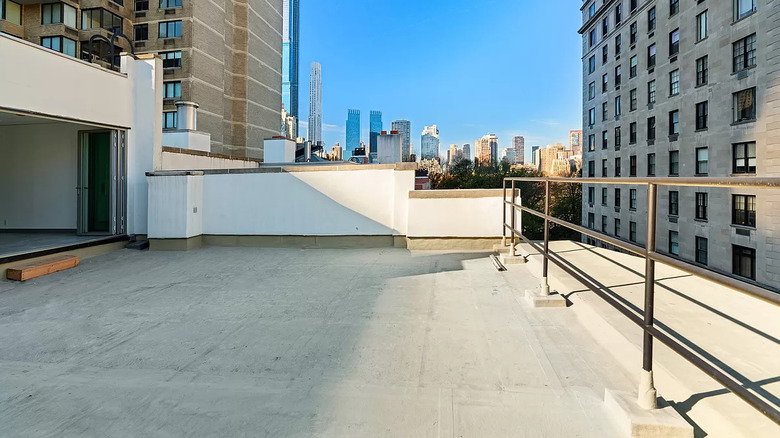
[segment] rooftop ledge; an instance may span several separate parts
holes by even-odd
[[[378,170],[412,171],[418,168],[417,163],[375,164],[364,165],[345,162],[329,162],[327,163],[260,163],[258,168],[234,169],[183,170],[181,171],[162,171],[146,172],[146,176],[154,177],[157,176],[188,176],[209,175],[232,174],[280,173],[320,172],[325,171],[345,171]],[[234,157],[229,159],[241,160],[241,158]]]

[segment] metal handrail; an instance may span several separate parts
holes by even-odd
[[[690,263],[656,252],[657,186],[684,186],[763,189],[780,187],[780,178],[769,177],[765,178],[748,177],[740,178],[680,178],[672,177],[650,178],[596,178],[506,177],[503,183],[503,219],[502,234],[505,245],[509,229],[511,238],[510,255],[516,255],[515,241],[518,237],[529,244],[544,256],[541,286],[544,294],[549,295],[548,264],[550,260],[643,329],[643,373],[639,391],[639,404],[647,409],[655,409],[657,396],[653,381],[653,339],[658,340],[687,360],[774,422],[780,425],[780,410],[689,349],[684,345],[654,326],[654,311],[655,263],[659,262],[676,268],[693,275],[733,289],[774,305],[780,305],[780,295],[757,285],[709,270]],[[601,184],[646,185],[648,194],[647,207],[647,234],[645,247],[624,241],[585,227],[552,217],[549,213],[550,183]],[[551,222],[618,247],[645,259],[645,286],[644,309],[641,315],[624,305],[568,266],[560,256],[549,251],[549,228]],[[518,193],[516,182],[543,182],[545,186],[544,214],[516,202]],[[517,211],[525,212],[544,219],[544,242],[543,247],[528,239],[517,227]],[[507,206],[511,212],[510,222],[507,222]],[[507,200],[507,189],[511,189],[511,198]]]

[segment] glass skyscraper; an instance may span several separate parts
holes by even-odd
[[[283,29],[282,68],[282,102],[287,114],[296,117],[295,135],[298,135],[297,121],[299,117],[299,29],[299,0],[283,0]]]
[[[361,135],[361,115],[360,110],[354,109],[349,109],[346,124],[346,150],[350,153],[355,149],[359,148]]]
[[[411,131],[410,122],[407,120],[397,120],[392,122],[392,131],[396,131],[400,133],[402,137],[402,161],[406,162],[410,160],[409,159],[411,152]]]
[[[382,112],[380,111],[372,110],[370,113],[370,132],[369,145],[370,157],[372,162],[376,157],[378,141],[378,137],[383,129],[382,116]]]

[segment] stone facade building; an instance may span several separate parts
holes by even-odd
[[[114,29],[119,29],[129,40],[117,39],[113,63],[118,63],[118,54],[133,49],[136,54],[157,53],[163,58],[164,74],[164,129],[176,128],[176,100],[194,101],[199,104],[199,130],[210,133],[212,152],[241,157],[263,158],[263,140],[279,134],[281,103],[282,41],[282,0],[234,0],[207,2],[184,0],[64,0],[60,2],[24,1],[21,5],[10,0],[0,0],[9,10],[22,9],[18,21],[14,13],[0,21],[0,31],[70,55],[111,67],[109,44],[101,38],[92,41],[92,54],[89,54],[90,40],[95,34],[109,39]]]
[[[780,60],[776,55],[780,42],[779,0],[694,1],[690,0],[587,0],[582,4],[583,118],[584,134],[583,177],[723,177],[780,176]],[[661,186],[658,193],[657,250],[725,274],[775,288],[780,284],[780,192],[764,190]],[[647,192],[644,185],[584,185],[583,224],[610,235],[645,245]]]

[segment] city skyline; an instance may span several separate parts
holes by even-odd
[[[411,125],[413,153],[420,155],[419,133],[426,126],[435,124],[440,128],[442,144],[469,144],[486,133],[496,133],[502,147],[508,146],[513,136],[524,135],[527,145],[568,144],[568,131],[581,129],[579,39],[574,32],[551,32],[544,22],[556,22],[561,30],[579,26],[580,15],[571,11],[568,2],[557,0],[543,4],[519,4],[507,1],[495,2],[507,12],[496,18],[489,8],[480,8],[470,2],[459,1],[444,3],[436,0],[415,6],[419,13],[411,15],[403,11],[411,2],[402,0],[390,11],[365,2],[346,0],[336,9],[325,4],[307,3],[301,13],[301,62],[319,61],[327,71],[328,93],[323,102],[322,138],[328,146],[345,142],[347,109],[381,110],[387,120],[409,120]],[[475,39],[467,35],[450,38],[449,23],[465,25],[480,17],[498,19],[492,30]],[[392,43],[399,36],[408,47],[401,57],[403,62],[379,63],[381,58],[367,58],[364,53],[375,51],[375,47]],[[545,74],[541,80],[529,69],[525,68],[523,59],[538,59]],[[413,38],[409,31],[423,17],[442,13],[441,19],[426,18],[423,34]],[[370,37],[356,39],[348,23],[360,23],[360,28],[373,29]],[[489,73],[474,67],[492,57],[498,66]],[[361,120],[361,140],[369,144],[369,119]],[[495,96],[496,108],[485,112],[482,101],[487,96]],[[301,108],[307,108],[308,90],[302,89],[309,83],[303,78],[301,86]],[[326,21],[336,24],[332,32],[322,33],[316,23]],[[526,43],[540,33],[551,35],[533,46]],[[533,86],[506,87],[518,81],[525,81]],[[520,30],[514,30],[518,21],[526,23]],[[519,56],[506,57],[507,50]],[[541,17],[537,20],[527,21],[530,16]],[[502,40],[502,46],[495,46],[495,40]],[[307,120],[307,114],[300,114],[300,120]],[[413,64],[424,68],[408,69]],[[524,160],[531,161],[528,152]]]

